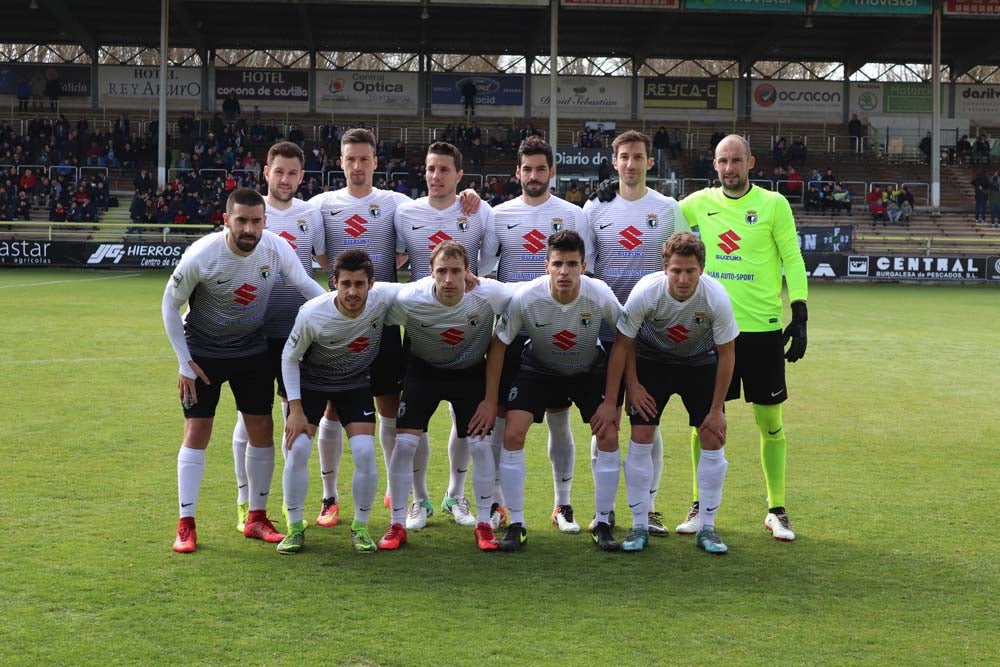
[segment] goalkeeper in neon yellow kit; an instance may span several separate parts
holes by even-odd
[[[745,400],[752,403],[761,443],[761,458],[768,494],[768,512],[764,525],[778,541],[795,540],[785,508],[786,436],[783,428],[781,405],[787,397],[783,363],[799,361],[806,351],[807,279],[790,206],[784,196],[751,185],[748,175],[755,162],[746,139],[731,134],[716,146],[714,164],[722,186],[698,191],[680,202],[682,211],[691,228],[699,232],[707,251],[705,273],[721,281],[730,297],[740,332],[736,340],[735,369],[727,400],[739,398],[741,383]],[[676,530],[680,534],[696,533],[699,527],[698,479],[695,473],[694,502],[685,520]],[[784,272],[792,311],[792,321],[783,333],[781,292]],[[697,430],[692,433],[692,460],[697,474],[700,446]]]

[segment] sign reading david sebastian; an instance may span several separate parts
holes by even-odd
[[[734,108],[734,98],[735,82],[730,80],[690,77],[645,77],[643,84],[643,107],[648,108],[689,108],[730,110]]]

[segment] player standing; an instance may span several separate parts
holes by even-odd
[[[474,214],[465,214],[456,189],[463,175],[463,156],[458,148],[446,142],[434,142],[428,148],[425,159],[425,174],[429,195],[397,207],[395,222],[400,247],[411,260],[411,280],[416,281],[429,276],[432,251],[441,243],[454,240],[464,245],[469,268],[474,274],[478,272],[480,251],[486,235],[493,233],[490,207],[483,202]],[[477,523],[464,494],[465,483],[470,461],[469,445],[466,438],[458,435],[467,425],[453,423],[449,439],[449,486],[441,505],[442,511],[451,515],[459,525],[471,526]],[[429,498],[419,496],[419,492],[426,487],[427,461],[420,461],[421,480],[416,486],[413,502],[406,517],[406,529],[419,530],[427,525]],[[408,329],[404,346],[407,350],[412,336]],[[405,502],[407,491],[394,505]]]
[[[265,198],[267,230],[285,239],[297,256],[307,274],[312,274],[313,255],[324,269],[328,269],[323,222],[319,210],[295,196],[304,174],[304,154],[299,146],[291,142],[279,142],[268,150],[266,164],[263,171],[269,189]],[[287,416],[287,400],[280,369],[282,351],[298,310],[306,300],[297,290],[278,279],[267,303],[263,328],[279,397],[282,401],[282,413]],[[238,491],[238,518],[237,529],[242,533],[249,510],[249,499],[245,460],[248,437],[244,423],[238,412],[232,440],[234,462]]]
[[[546,275],[545,265],[548,236],[562,230],[576,231],[582,227],[586,218],[581,208],[551,194],[548,184],[555,175],[552,147],[538,136],[529,136],[518,147],[516,174],[522,189],[520,197],[498,205],[493,211],[494,235],[487,234],[483,248],[481,274],[493,268],[485,264],[497,257],[496,276],[501,282],[525,282]],[[551,521],[564,533],[577,533],[581,529],[575,519],[571,499],[571,486],[574,473],[575,448],[568,402],[549,406],[544,415],[548,430],[548,453],[552,468],[554,492],[554,507]],[[508,343],[499,393],[501,397],[506,396],[520,364],[521,351],[527,339],[527,332],[522,330]],[[506,411],[501,404],[493,435],[492,447],[498,466],[504,439]],[[494,494],[499,504],[492,520],[496,530],[505,519],[506,513],[498,480]]]
[[[653,436],[670,395],[679,394],[688,412],[690,425],[700,433],[703,450],[697,471],[699,489],[706,506],[699,516],[700,523],[696,544],[710,553],[725,554],[727,549],[715,530],[715,515],[721,503],[722,489],[728,464],[725,458],[726,420],[723,406],[734,368],[734,340],[739,333],[725,289],[713,278],[704,276],[705,246],[689,231],[673,235],[662,247],[663,271],[643,277],[631,291],[617,326],[619,334],[609,361],[604,401],[591,421],[597,434],[619,417],[614,398],[625,372],[630,403],[631,436],[624,466],[628,503],[633,515],[633,525],[621,547],[626,551],[642,551],[648,543],[649,532],[644,520],[648,517],[649,489],[654,466],[651,454]]]
[[[722,186],[696,192],[682,201],[681,208],[707,247],[706,273],[719,281],[729,293],[740,332],[736,340],[736,365],[727,400],[739,398],[741,382],[746,402],[751,402],[760,435],[761,458],[768,495],[768,510],[764,525],[778,541],[791,541],[795,538],[785,509],[787,440],[783,429],[781,404],[788,398],[783,363],[799,361],[807,350],[807,279],[791,209],[784,196],[751,185],[748,174],[755,164],[748,142],[738,135],[728,135],[716,146],[714,165]],[[695,533],[700,506],[696,478],[694,486],[696,497],[685,521],[676,529],[679,533]],[[792,320],[782,335],[782,277],[784,273],[792,312]],[[692,461],[696,470],[702,449],[697,431],[692,433]],[[783,346],[791,340],[787,353]]]
[[[571,401],[576,404],[585,424],[603,400],[606,369],[604,353],[598,345],[600,322],[616,323],[622,308],[608,286],[599,280],[583,276],[586,267],[584,242],[576,232],[564,230],[549,236],[547,243],[546,275],[526,283],[513,295],[507,310],[498,322],[489,353],[486,402],[496,404],[505,349],[523,328],[527,331],[528,341],[523,348],[520,365],[507,393],[502,399],[507,410],[507,420],[500,466],[501,483],[511,522],[500,544],[502,551],[518,551],[527,540],[524,515],[525,457],[525,439],[532,422],[540,423],[547,408]],[[618,431],[615,427],[605,429],[597,439],[598,461],[594,469],[596,521],[592,531],[594,541],[602,550],[615,551],[620,547],[612,535],[608,520],[618,487],[619,471]]]
[[[662,245],[674,232],[688,230],[688,225],[676,200],[647,187],[646,180],[648,171],[653,165],[650,139],[642,133],[632,130],[619,134],[613,141],[613,166],[619,177],[619,195],[607,202],[591,199],[586,204],[587,223],[580,232],[593,258],[593,275],[608,284],[623,305],[641,277],[662,271],[661,252]],[[660,519],[660,513],[655,511],[655,501],[663,466],[663,445],[661,435],[657,427],[653,433],[652,459],[654,472],[651,480],[649,509],[645,524],[651,534],[661,536],[669,534]],[[601,342],[610,355],[615,339],[614,326],[601,329]],[[592,465],[596,460],[596,445],[592,442]]]
[[[374,443],[375,421],[370,371],[378,353],[386,315],[401,285],[394,283],[373,283],[374,268],[369,256],[363,250],[350,250],[336,256],[331,275],[336,291],[311,300],[300,309],[282,355],[282,369],[289,401],[289,412],[285,430],[286,464],[284,478],[285,505],[289,523],[289,532],[278,546],[279,553],[291,554],[300,551],[304,544],[303,508],[308,488],[308,462],[314,437],[328,404],[332,405],[347,434],[354,462],[352,485],[354,516],[351,527],[352,545],[357,552],[376,552],[377,547],[367,528],[378,485],[378,476]]]
[[[446,240],[437,245],[428,259],[432,275],[405,286],[399,293],[388,317],[389,322],[406,327],[410,354],[397,424],[398,433],[389,468],[389,490],[393,502],[390,528],[379,543],[379,549],[396,549],[408,539],[403,523],[407,519],[406,500],[412,484],[414,455],[419,441],[440,401],[448,401],[452,407],[458,438],[470,450],[473,461],[473,487],[476,510],[474,531],[478,547],[483,550],[495,550],[499,547],[489,520],[492,508],[495,466],[490,444],[489,432],[496,414],[496,404],[485,405],[485,354],[490,343],[494,317],[505,310],[513,287],[484,278],[471,291],[467,291],[465,281],[470,274],[470,257],[465,247],[456,240]],[[468,504],[463,496],[459,502]]]
[[[184,440],[178,455],[178,491],[181,516],[173,549],[184,554],[196,550],[195,509],[205,467],[205,451],[209,443],[222,383],[229,382],[248,433],[249,445],[245,454],[249,496],[249,512],[243,535],[273,542],[283,539],[265,515],[274,468],[274,455],[272,414],[274,387],[266,340],[262,328],[266,304],[279,276],[308,298],[323,294],[323,289],[308,275],[286,241],[265,230],[265,203],[259,192],[241,187],[228,197],[224,218],[225,230],[208,235],[192,244],[185,252],[167,284],[161,307],[165,328],[180,365],[178,387],[185,417]],[[178,311],[185,303],[189,306],[183,319]]]

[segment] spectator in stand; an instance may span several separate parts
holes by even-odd
[[[924,137],[920,142],[918,146],[919,149],[924,156],[924,159],[929,163],[932,150],[932,139],[931,132],[928,131]]]
[[[865,135],[865,128],[855,112],[848,124],[848,132],[852,139],[852,147],[855,152],[861,152],[863,144],[863,138]]]
[[[885,206],[886,224],[895,224],[899,222],[902,216],[902,209],[901,209],[897,199],[892,195],[896,193],[889,193],[889,197],[886,199]]]
[[[973,148],[968,138],[968,135],[963,135],[956,144],[956,156],[959,164],[967,164],[971,159]]]
[[[577,181],[573,180],[563,197],[566,201],[582,207],[585,200],[582,192],[579,188]]]
[[[824,173],[823,180],[831,186],[839,181],[836,177],[832,168],[828,168]]]
[[[293,124],[289,132],[288,140],[304,148],[305,141],[305,137],[301,127],[297,124]]]
[[[62,202],[57,201],[51,209],[50,211],[49,220],[55,222],[67,222],[67,212],[65,207]]]
[[[793,166],[789,165],[786,176],[787,184],[787,194],[793,197],[799,197],[803,191],[803,179],[801,174]]]
[[[599,182],[603,182],[611,178],[611,168],[609,162],[607,158],[602,158],[600,164],[598,168],[598,178]]]
[[[786,169],[789,165],[789,162],[787,152],[787,144],[786,139],[782,136],[772,149],[772,159],[778,168]]]
[[[139,174],[134,178],[133,182],[136,192],[142,194],[152,192],[154,186],[154,182],[151,173],[145,168],[141,168]]]
[[[676,159],[682,155],[683,155],[683,140],[681,132],[678,128],[675,128],[670,131],[670,139],[669,144],[671,159]]]
[[[49,100],[49,109],[52,113],[57,111],[62,90],[61,80],[56,76],[47,80],[45,86],[46,94]]]
[[[240,103],[234,94],[230,93],[223,100],[222,108],[226,121],[231,122],[235,121],[237,117],[239,117],[241,113]]]
[[[808,151],[801,137],[795,137],[788,149],[787,154],[788,164],[796,164],[800,166],[804,165],[808,159]]]
[[[27,191],[21,190],[18,195],[16,210],[16,219],[27,221],[30,221],[31,217],[31,203]]]
[[[670,151],[670,138],[669,134],[664,126],[660,126],[653,138],[652,144],[655,149],[666,151]]]
[[[886,219],[886,209],[885,202],[880,186],[875,186],[869,194],[866,201],[868,205],[869,211],[872,217],[873,227],[877,227],[877,222],[881,220],[885,225]]]
[[[990,223],[992,228],[1000,228],[1000,185],[994,185],[989,192],[990,218]],[[994,179],[1000,182],[1000,176],[996,175],[995,174]]]
[[[986,219],[988,211],[988,207],[989,193],[992,187],[992,182],[985,169],[982,169],[971,182],[975,190],[975,222],[978,224],[986,224]]]
[[[817,183],[810,180],[808,183],[804,203],[804,210],[809,211],[814,211],[819,212],[821,209],[821,199],[819,191],[817,189]]]
[[[463,100],[465,112],[467,116],[473,116],[475,113],[475,98],[478,91],[477,86],[471,77],[468,77],[460,89]]]
[[[18,84],[16,88],[16,95],[18,102],[18,112],[27,112],[31,96],[31,84],[23,78]]]
[[[471,144],[464,151],[467,158],[474,168],[481,171],[483,166],[485,157],[484,148],[479,137],[473,137]]]
[[[915,200],[913,195],[910,191],[908,187],[904,185],[901,189],[897,196],[897,201],[901,211],[901,218],[904,223],[909,224],[915,205]]]
[[[991,161],[991,145],[986,135],[981,133],[977,139],[973,149],[973,163],[989,165]]]

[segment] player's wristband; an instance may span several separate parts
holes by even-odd
[[[791,308],[793,321],[804,323],[808,321],[808,313],[807,306],[805,301],[796,301],[791,304]]]

